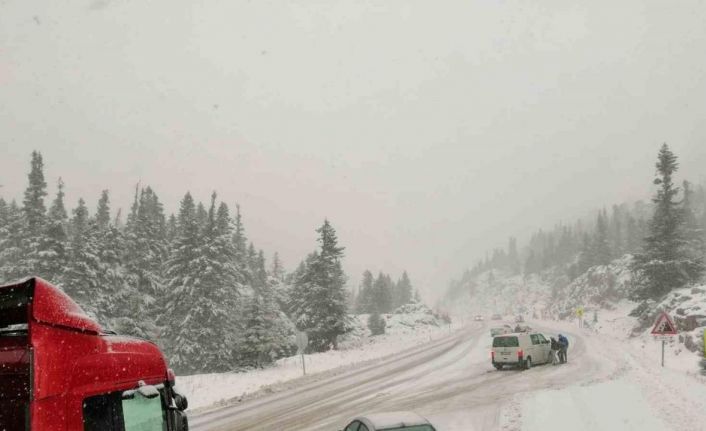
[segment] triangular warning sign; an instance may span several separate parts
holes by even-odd
[[[676,326],[667,313],[662,312],[657,319],[653,328],[651,332],[652,335],[677,335]]]

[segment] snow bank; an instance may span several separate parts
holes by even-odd
[[[670,429],[662,420],[646,413],[650,411],[651,407],[638,388],[623,381],[611,381],[590,386],[574,386],[564,390],[554,391],[541,391],[532,395],[522,406],[522,431],[564,431],[568,429],[579,431],[612,430],[657,431]]]
[[[388,326],[384,335],[371,337],[367,328],[367,315],[353,316],[353,331],[342,339],[338,350],[305,355],[307,375],[319,373],[376,359],[382,358],[448,334],[455,326],[443,324],[426,306],[408,314],[397,314],[385,315]],[[237,373],[219,373],[177,377],[178,389],[187,396],[191,411],[240,400],[261,390],[275,392],[275,386],[302,377],[302,365],[300,355],[278,360],[273,367]]]

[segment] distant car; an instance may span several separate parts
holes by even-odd
[[[380,413],[357,417],[341,431],[377,431],[381,430],[390,431],[436,431],[429,421],[423,417],[413,412],[403,411],[398,412]]]
[[[493,314],[491,318],[491,320],[502,320],[502,315],[498,314]]]
[[[485,318],[481,315],[476,315],[474,318],[475,321],[483,321],[484,319]]]
[[[497,370],[501,370],[505,366],[509,366],[530,369],[533,365],[538,364],[547,363],[551,361],[550,352],[550,341],[539,333],[526,333],[516,334],[512,334],[500,335],[493,338],[491,357],[492,364]]]

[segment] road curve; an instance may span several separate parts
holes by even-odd
[[[340,430],[352,416],[366,412],[400,410],[413,410],[430,418],[441,431],[482,429],[486,430],[499,429],[500,411],[512,400],[525,393],[540,389],[557,388],[576,382],[577,375],[586,380],[594,379],[603,374],[605,364],[588,352],[581,336],[573,334],[569,364],[557,367],[543,366],[524,372],[513,370],[498,372],[491,367],[489,359],[489,337],[486,325],[475,324],[449,336],[405,351],[384,360],[290,390],[248,401],[214,411],[190,417],[191,430]],[[547,333],[557,333],[549,328],[540,328]]]

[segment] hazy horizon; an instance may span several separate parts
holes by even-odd
[[[336,2],[211,2],[205,3],[110,1],[72,1],[69,6],[32,1],[0,2],[0,197],[22,199],[32,149],[42,151],[51,201],[59,175],[64,179],[69,209],[83,196],[93,212],[101,190],[110,189],[113,210],[128,211],[136,183],[152,186],[170,214],[187,190],[205,203],[214,189],[231,208],[240,203],[248,237],[270,257],[277,250],[290,271],[316,246],[315,229],[328,217],[346,248],[345,269],[355,287],[364,268],[399,276],[406,268],[415,284],[432,299],[489,249],[504,246],[509,235],[518,237],[522,247],[531,231],[584,216],[604,205],[650,199],[656,152],[665,141],[680,158],[679,180],[705,181],[706,168],[706,57],[706,11],[696,1],[664,6],[658,2],[591,3],[567,2],[485,4],[481,2]]]

